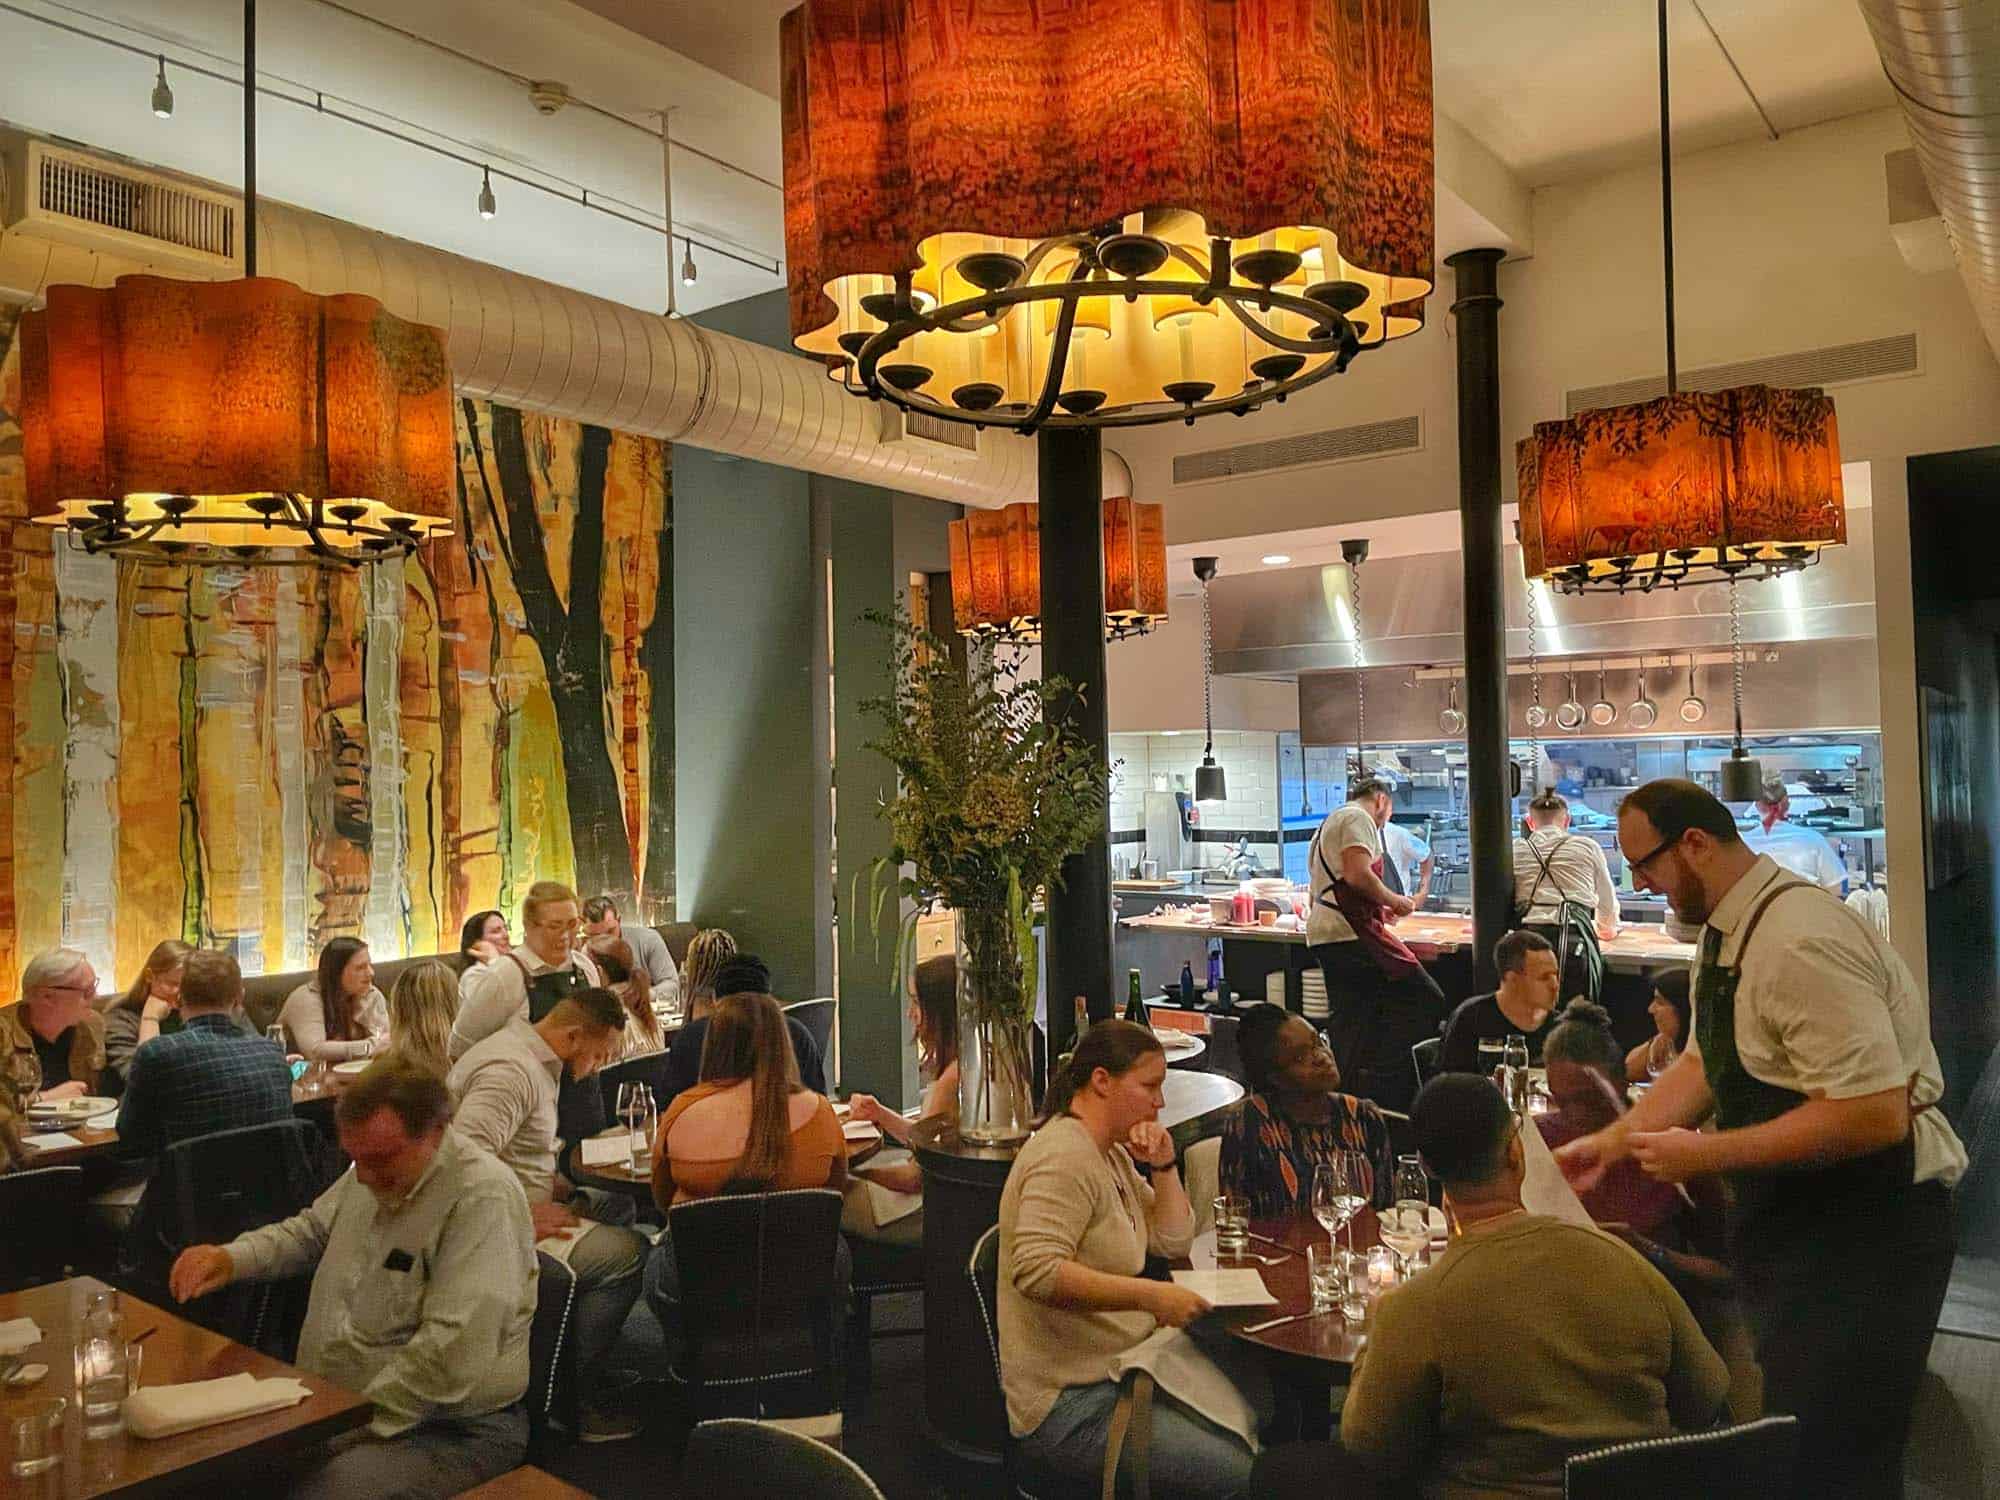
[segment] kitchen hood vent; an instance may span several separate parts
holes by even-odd
[[[94,248],[103,247],[108,230],[111,243],[132,253],[219,266],[232,265],[236,252],[236,224],[241,205],[233,196],[206,190],[163,175],[30,139],[26,141],[26,171],[6,174],[23,183],[27,190],[17,210],[4,215],[4,226],[47,239]]]
[[[1916,334],[1910,333],[1754,360],[1678,372],[1681,390],[1718,391],[1753,383],[1784,387],[1825,387],[1920,373]],[[1566,414],[1651,400],[1667,394],[1664,375],[1574,390],[1566,392]]]
[[[1422,433],[1419,415],[1179,455],[1173,459],[1173,478],[1176,485],[1209,482],[1278,470],[1356,460],[1422,450]]]

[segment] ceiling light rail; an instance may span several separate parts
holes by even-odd
[[[328,99],[363,110],[373,107],[290,80],[283,81],[311,95],[306,99],[266,84],[258,84],[257,95],[300,107],[488,174],[493,179],[526,188],[667,238],[686,240],[709,252],[776,278],[783,273],[783,261],[689,235],[684,227],[641,216],[646,212],[620,199],[602,194],[551,173],[539,178],[491,166],[485,159],[344,111],[328,103]],[[98,32],[1,0],[0,11],[160,64],[170,62],[181,71],[234,87],[242,87],[242,77]],[[674,141],[674,149],[689,149]],[[648,132],[657,141],[659,132]]]

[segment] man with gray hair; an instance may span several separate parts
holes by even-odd
[[[72,948],[56,948],[34,955],[22,970],[20,1003],[0,1009],[0,1065],[23,1104],[83,1096],[95,1092],[105,1063],[104,1022],[91,1005],[99,984],[87,955]]]

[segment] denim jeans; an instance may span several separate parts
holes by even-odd
[[[476,1417],[427,1421],[396,1438],[378,1438],[366,1429],[336,1438],[329,1446],[329,1457],[295,1479],[286,1491],[291,1500],[347,1500],[360,1495],[372,1500],[445,1500],[522,1465],[527,1447],[528,1423],[524,1407],[519,1402],[500,1411]]]
[[[1245,1493],[1254,1457],[1241,1439],[1185,1407],[1163,1390],[1154,1390],[1149,1470],[1152,1493],[1166,1500],[1230,1500]],[[1100,1482],[1118,1389],[1114,1382],[1065,1388],[1037,1430],[1017,1441],[1025,1457],[1035,1465],[1091,1488]]]
[[[585,1405],[594,1405],[609,1372],[609,1357],[617,1343],[626,1318],[639,1296],[648,1249],[645,1237],[632,1229],[599,1223],[575,1241],[568,1261],[577,1281],[573,1336],[577,1346],[580,1395]]]

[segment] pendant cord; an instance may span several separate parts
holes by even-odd
[[[1539,727],[1542,716],[1542,684],[1539,666],[1538,645],[1538,612],[1537,591],[1534,581],[1529,580],[1526,587],[1527,621],[1527,646],[1530,666],[1533,710],[1528,716],[1529,741],[1531,755],[1529,773],[1531,790],[1538,793],[1540,789],[1539,777],[1540,745]]]
[[[1678,394],[1676,338],[1675,287],[1668,40],[1668,0],[1658,0],[1659,92],[1666,371],[1667,394]]]
[[[1211,605],[1208,581],[1204,579],[1202,591],[1203,621],[1203,678],[1205,735],[1204,761],[1212,759],[1213,740],[1212,719],[1212,654]]]
[[[1365,656],[1363,646],[1361,565],[1357,562],[1349,565],[1349,589],[1354,631],[1353,647],[1356,712],[1356,742],[1352,780],[1357,782],[1367,775],[1365,712]]]
[[[1729,592],[1733,685],[1734,731],[1734,749],[1739,756],[1742,752],[1743,730],[1742,716],[1744,661],[1737,579],[1732,576],[1729,581]]]
[[[257,185],[256,110],[256,0],[244,0],[244,202],[243,225],[244,269],[245,278],[257,276]]]

